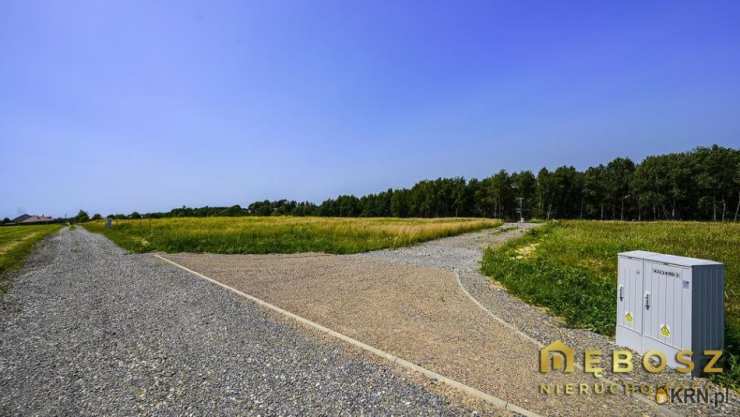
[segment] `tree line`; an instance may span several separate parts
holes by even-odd
[[[535,175],[532,171],[510,172],[502,170],[485,179],[444,178],[420,181],[410,188],[392,189],[362,196],[344,195],[328,199],[319,204],[286,200],[252,202],[246,209],[240,206],[224,207],[180,208],[164,213],[114,215],[120,218],[205,216],[280,215],[358,217],[467,217],[518,218],[520,207],[527,218],[557,219],[643,220],[692,220],[737,221],[740,213],[740,150],[716,146],[700,147],[688,152],[672,153],[646,157],[639,165],[627,158],[620,158],[580,171],[571,166],[562,166],[552,170],[543,167]]]

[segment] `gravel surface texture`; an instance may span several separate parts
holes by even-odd
[[[104,238],[79,229],[66,229],[41,244],[0,304],[0,416],[79,416],[98,415],[121,416],[149,415],[164,416],[235,415],[258,416],[469,415],[469,411],[451,406],[444,398],[429,392],[385,367],[347,354],[342,346],[314,338],[278,320],[248,301],[147,255],[128,255]]]
[[[449,239],[456,244],[442,244],[438,241],[398,251],[382,251],[400,262],[386,262],[380,254],[337,256],[317,254],[271,255],[168,254],[167,258],[225,284],[358,340],[529,410],[548,415],[575,416],[612,415],[634,416],[653,415],[654,406],[623,396],[585,396],[546,395],[539,392],[539,384],[593,383],[597,381],[585,373],[566,375],[559,372],[544,374],[538,372],[538,345],[490,317],[488,313],[473,303],[458,285],[456,273],[438,267],[458,262],[473,268],[480,256],[479,246],[489,241],[486,236],[501,240],[511,238],[521,231],[475,234],[468,240],[461,236]],[[401,260],[418,260],[411,265]]]
[[[458,273],[463,287],[486,309],[544,346],[558,339],[577,349],[576,359],[582,367],[583,348],[597,348],[608,354],[618,348],[612,339],[588,330],[569,328],[558,318],[548,314],[545,309],[530,305],[514,296],[501,286],[479,272],[482,253],[487,247],[494,247],[519,236],[538,224],[506,224],[498,228],[432,241],[411,247],[365,253],[356,256],[383,260],[390,263],[437,267]],[[640,363],[641,356],[634,354],[634,372],[625,374],[608,374],[609,379],[620,384],[677,385],[690,386],[709,389],[712,395],[727,392],[704,378],[691,379],[675,372],[666,372],[662,374],[651,374],[644,371]],[[704,403],[686,403],[660,406],[681,415],[702,416],[740,416],[740,396],[730,390],[728,401],[715,406]],[[604,355],[604,367],[611,369],[610,355]]]

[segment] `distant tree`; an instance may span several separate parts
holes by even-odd
[[[684,198],[685,183],[689,180],[682,168],[683,162],[678,154],[669,154],[671,155],[651,156],[647,157],[641,164],[636,167],[632,180],[631,193],[637,203],[638,219],[642,219],[642,211],[645,206],[651,209],[653,221],[659,218],[669,218],[674,219],[680,216],[679,210]]]
[[[336,215],[343,217],[357,217],[360,213],[359,199],[353,195],[340,195],[336,200]]]
[[[602,220],[604,219],[607,194],[605,179],[605,167],[601,165],[587,169],[584,174],[584,188],[583,192],[585,204],[585,209],[588,217],[595,218]]]
[[[220,214],[220,215],[225,216],[238,216],[242,214],[242,209],[239,205],[235,205],[223,210]]]
[[[512,188],[515,199],[522,198],[522,205],[525,212],[530,212],[532,207],[534,207],[536,200],[536,187],[537,183],[536,178],[531,171],[523,171],[519,173],[513,173],[511,176]],[[519,203],[515,200],[515,208],[518,208]]]
[[[658,208],[663,206],[665,198],[665,186],[662,184],[666,177],[660,173],[662,170],[658,159],[646,159],[646,162],[637,167],[632,180],[631,189],[637,203],[638,220],[642,220],[642,213],[645,208],[648,208],[653,220],[656,220],[658,216]]]
[[[334,199],[326,199],[319,207],[319,216],[328,216],[330,217],[338,215],[338,212],[336,202]]]
[[[465,178],[460,177],[452,179],[449,183],[450,189],[451,210],[450,214],[456,217],[464,216],[468,216],[471,210],[472,203],[472,199],[467,190]]]
[[[511,217],[513,214],[514,203],[515,199],[512,187],[512,180],[507,171],[505,170],[501,170],[491,178],[491,190],[494,203],[494,208],[495,212],[494,217],[501,218]]]
[[[73,218],[74,222],[79,223],[81,223],[86,222],[90,220],[89,215],[84,210],[80,210],[77,215]]]
[[[102,219],[102,218],[101,214],[97,213],[93,215],[92,220],[98,220]]]
[[[561,166],[554,171],[549,177],[552,206],[554,215],[560,218],[573,218],[582,216],[583,194],[583,176],[573,167]]]
[[[483,217],[494,217],[494,210],[495,203],[491,183],[491,177],[487,177],[476,183],[472,190],[474,198],[476,202],[476,210],[478,214]]]
[[[740,151],[714,145],[710,148],[696,148],[692,159],[693,165],[693,176],[696,180],[698,196],[699,211],[707,217],[711,216],[712,220],[718,220],[718,211],[721,207],[720,219],[724,220],[729,202],[736,196],[736,185],[735,180],[737,165],[740,160]]]
[[[138,212],[134,211],[128,217],[131,219],[140,219],[143,217]]]
[[[688,196],[692,188],[694,188],[690,165],[689,164],[689,157],[684,153],[676,153],[663,156],[665,160],[664,164],[667,165],[667,175],[666,184],[667,182],[666,198],[670,205],[671,211],[670,215],[671,219],[682,218],[689,213],[684,213],[685,209],[690,207]]]
[[[296,216],[306,216],[317,215],[317,206],[314,204],[308,201],[304,202],[296,203],[292,210],[290,214]]]
[[[713,164],[709,167],[712,171],[717,183],[716,196],[717,203],[721,206],[721,215],[719,220],[726,221],[728,207],[737,192],[735,179],[737,166],[740,162],[740,152],[714,145],[711,149],[712,159]]]
[[[410,194],[410,215],[416,217],[433,217],[435,210],[435,202],[436,198],[432,181],[425,180],[419,182],[412,187]]]
[[[8,218],[6,217],[2,220],[2,224],[6,224],[11,222],[12,221]]]
[[[393,192],[392,188],[377,194],[369,194],[364,196],[359,199],[359,206],[360,216],[365,217],[373,217],[390,216],[390,203]]]
[[[467,183],[465,191],[466,197],[468,203],[467,212],[464,214],[467,216],[478,217],[483,216],[481,207],[477,197],[481,192],[481,181],[475,178],[471,178]]]
[[[635,165],[629,158],[616,158],[606,166],[606,184],[608,199],[610,202],[612,214],[612,219],[617,218],[617,210],[619,210],[619,216],[620,220],[624,220],[625,208],[626,200],[631,196],[629,194],[632,181],[632,176],[635,170]]]
[[[255,202],[249,205],[248,208],[249,213],[256,215],[263,216],[268,216],[272,214],[272,208],[270,202],[267,200],[259,202]]]
[[[390,215],[394,217],[402,217],[400,218],[408,217],[409,213],[409,204],[408,206],[409,191],[405,189],[401,190],[395,190],[391,198],[390,205]]]
[[[552,175],[547,168],[542,168],[537,175],[537,189],[538,209],[539,215],[545,217],[545,219],[549,220],[553,213],[553,204],[557,197],[557,189]]]

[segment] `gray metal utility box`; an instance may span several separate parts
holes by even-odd
[[[675,354],[683,349],[692,351],[695,365],[694,374],[700,374],[706,359],[703,355],[704,350],[722,350],[724,341],[724,306],[723,302],[724,280],[724,265],[713,261],[641,251],[631,251],[618,254],[617,316],[616,341],[618,345],[628,347],[642,354],[653,349],[663,352],[668,360],[668,366],[674,368],[680,365],[675,361]]]

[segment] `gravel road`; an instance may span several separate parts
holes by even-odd
[[[66,229],[49,238],[37,249],[0,304],[0,416],[173,415],[244,415],[248,416],[359,415],[462,415],[471,414],[380,365],[349,354],[339,345],[316,339],[278,320],[251,303],[147,255],[127,255],[104,237],[80,229]]]
[[[440,268],[458,273],[462,287],[489,312],[541,344],[546,345],[556,340],[561,340],[576,349],[576,361],[582,366],[583,349],[587,347],[609,352],[617,348],[613,339],[587,330],[566,327],[560,319],[551,315],[544,309],[532,306],[512,295],[505,289],[480,273],[480,262],[484,248],[499,245],[512,238],[520,236],[538,224],[526,224],[507,223],[501,227],[427,242],[415,246],[351,255],[363,259],[369,258],[391,263]],[[652,386],[672,386],[684,384],[709,390],[710,396],[726,391],[704,378],[691,378],[669,371],[658,374],[650,374],[642,369],[640,355],[635,354],[633,358],[635,372],[623,374],[610,373],[609,378],[619,384],[646,384]],[[702,416],[740,416],[740,396],[730,393],[727,402],[715,405],[700,402],[663,405],[657,410],[672,412],[679,415]],[[610,355],[604,360],[607,370],[611,367]]]

